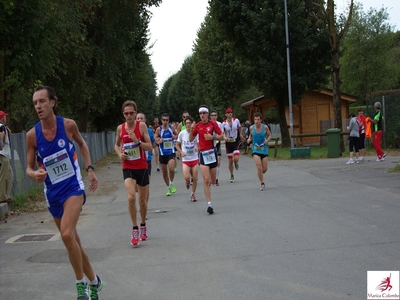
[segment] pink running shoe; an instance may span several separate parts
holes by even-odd
[[[139,245],[139,230],[137,229],[136,229],[132,230],[131,244],[132,246],[136,246]]]
[[[191,196],[191,200],[192,202],[196,202],[197,201],[196,197],[194,193],[192,193]]]
[[[148,238],[147,234],[147,230],[146,226],[141,226],[140,229],[140,240],[142,241],[146,241]]]

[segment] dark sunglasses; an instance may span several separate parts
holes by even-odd
[[[135,114],[137,112],[133,111],[135,112],[124,112],[123,114],[126,116],[130,116]]]
[[[189,117],[190,116],[182,116],[183,119],[185,119]]]

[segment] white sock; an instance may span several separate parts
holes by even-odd
[[[76,280],[76,283],[82,283],[86,284],[87,283],[85,277],[84,277],[80,280]]]
[[[212,206],[212,202],[208,202],[208,206]]]
[[[98,285],[98,280],[97,275],[95,275],[95,279],[89,283],[92,285]]]

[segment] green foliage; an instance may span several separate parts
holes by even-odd
[[[269,108],[265,114],[265,117],[268,121],[268,123],[278,123],[278,113],[276,108],[272,107],[270,108]]]
[[[393,48],[395,35],[388,21],[388,16],[387,9],[382,7],[378,10],[371,8],[366,14],[361,3],[357,3],[354,7],[352,22],[343,43],[343,55],[341,58],[341,76],[343,83],[343,90],[358,97],[362,103],[370,95],[378,91],[391,89],[398,85],[400,76],[400,67],[399,60],[400,56],[396,57],[395,52],[400,50]]]
[[[275,98],[277,102],[283,142],[286,146],[289,142],[289,135],[284,111],[284,107],[288,104],[288,83],[286,57],[285,22],[284,2],[279,0],[267,1],[256,1],[221,0],[217,1],[210,1],[210,16],[217,21],[228,41],[232,46],[237,57],[241,59],[246,67],[246,74],[259,90],[268,98]],[[298,102],[301,97],[307,89],[317,88],[326,82],[327,74],[326,67],[329,63],[329,41],[323,29],[323,24],[315,17],[319,12],[319,8],[311,1],[288,0],[291,63],[292,93],[294,103]]]
[[[232,107],[238,112],[241,103],[249,100],[242,101],[241,96],[243,92],[248,86],[250,82],[246,73],[247,67],[236,53],[232,43],[227,38],[221,27],[212,16],[208,13],[198,33],[198,37],[195,44],[193,58],[195,69],[195,74],[199,88],[197,94],[202,103],[208,105],[223,115],[224,110],[228,107]]]
[[[94,131],[115,128],[121,117],[120,106],[125,99],[134,99],[140,108],[148,114],[152,114],[152,104],[156,101],[155,73],[151,65],[147,50],[148,42],[149,6],[158,5],[160,0],[123,1],[75,0],[67,1],[33,0],[31,1],[20,1],[13,7],[7,4],[5,12],[0,18],[1,41],[0,50],[0,71],[4,73],[4,78],[1,82],[0,105],[9,108],[14,132],[25,128],[32,123],[32,105],[31,100],[33,88],[39,84],[46,84],[54,87],[58,95],[58,113],[76,119],[80,129]]]

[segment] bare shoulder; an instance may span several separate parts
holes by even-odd
[[[26,139],[28,139],[26,140],[31,139],[36,137],[36,132],[35,127],[33,127],[29,130],[28,131],[26,135]]]
[[[64,119],[64,125],[67,131],[73,131],[78,130],[78,127],[76,123],[73,119],[65,118]]]

